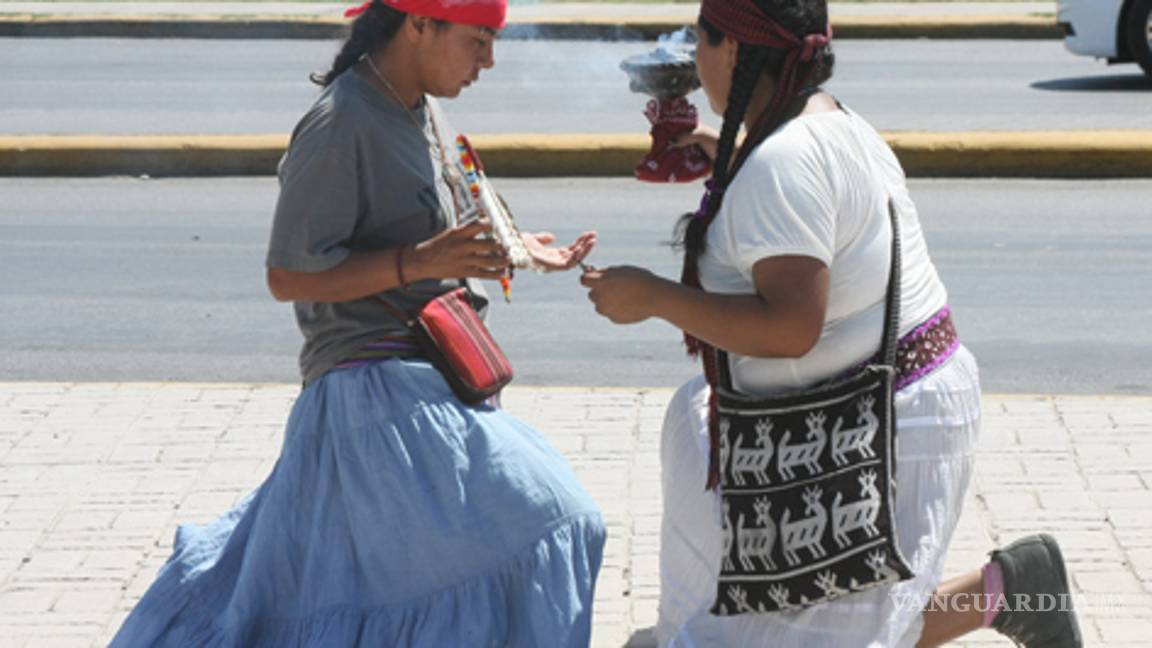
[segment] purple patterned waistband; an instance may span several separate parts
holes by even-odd
[[[945,306],[926,321],[904,336],[897,342],[895,392],[925,377],[949,359],[961,345],[951,315],[950,306]],[[854,375],[865,367],[882,361],[879,352],[867,360],[855,366],[843,375]]]
[[[896,375],[894,389],[898,390],[923,378],[936,369],[949,359],[961,344],[951,316],[950,307],[945,306],[928,320],[900,339],[897,346]]]

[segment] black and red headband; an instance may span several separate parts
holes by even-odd
[[[703,0],[700,15],[710,24],[737,42],[786,50],[802,50],[799,58],[801,62],[809,62],[830,43],[832,36],[831,25],[827,26],[825,32],[802,35],[796,34],[769,17],[751,0]]]

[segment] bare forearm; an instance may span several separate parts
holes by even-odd
[[[819,338],[822,322],[817,323],[796,309],[784,304],[772,304],[759,295],[723,295],[692,288],[664,279],[658,279],[651,294],[653,314],[698,338],[733,353],[758,357],[800,357],[809,352]]]
[[[489,237],[479,238],[492,233],[490,224],[482,220],[475,220],[440,232],[431,238],[415,245],[368,252],[354,252],[338,265],[324,272],[302,273],[273,267],[268,270],[268,285],[273,297],[282,301],[344,302],[358,299],[423,279],[458,277],[486,279],[499,279],[505,271],[507,259],[499,244]]]
[[[374,294],[399,287],[401,283],[396,266],[396,257],[399,247],[385,250],[368,252],[353,252],[340,264],[326,271],[314,273],[295,272],[279,268],[269,268],[268,273],[268,283],[271,294],[279,301],[339,302],[355,300]],[[417,269],[405,259],[405,281],[410,282],[420,278]]]
[[[657,276],[642,268],[623,266],[588,270],[580,278],[598,312],[618,324],[636,323],[657,316],[699,339],[732,352],[747,356],[797,358],[806,355],[816,344],[823,330],[829,282],[828,267],[818,259],[794,256],[779,256],[758,260],[751,269],[756,292],[748,295],[722,295],[687,287]]]

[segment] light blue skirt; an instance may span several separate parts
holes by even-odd
[[[359,368],[332,371],[303,391],[291,414],[280,459],[268,479],[235,508],[205,528],[182,526],[177,532],[174,553],[113,640],[111,646],[290,646],[565,647],[587,646],[590,638],[594,586],[602,555],[605,529],[599,512],[561,456],[534,430],[499,409],[462,406],[436,370],[421,361],[390,360]]]

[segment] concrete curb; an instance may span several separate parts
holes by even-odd
[[[1152,178],[1152,130],[1116,131],[992,131],[960,132],[892,132],[884,134],[911,177]],[[272,175],[289,139],[282,135],[245,136],[0,136],[0,176],[95,176],[118,175],[181,176]],[[471,137],[493,177],[628,176],[650,146],[647,135],[570,135],[512,134],[508,135],[478,135]]]
[[[230,136],[173,136],[0,136],[0,175],[17,176],[89,176],[114,175],[192,176],[267,175],[275,173],[276,166],[288,143],[288,137],[284,135]]]
[[[0,37],[104,37],[129,38],[267,39],[336,39],[346,35],[349,21],[337,18],[266,16],[139,16],[0,14]],[[911,17],[851,16],[832,20],[836,38],[859,39],[902,39],[925,38],[954,39],[1061,39],[1063,35],[1053,16],[995,16]],[[677,30],[686,24],[682,17],[637,17],[606,18],[511,20],[501,36],[508,39],[654,40],[658,35]]]
[[[909,175],[917,177],[1035,177],[1058,178],[1152,178],[1152,130],[1070,130],[1063,131],[892,132],[884,134]]]

